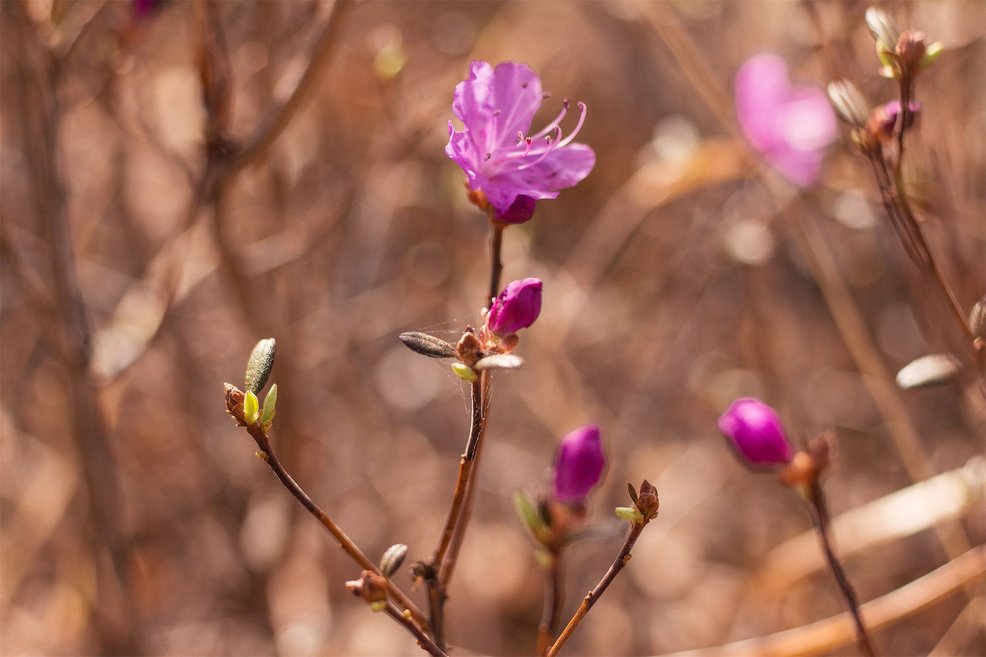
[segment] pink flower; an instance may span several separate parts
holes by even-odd
[[[794,455],[779,417],[771,407],[756,398],[742,398],[735,401],[719,419],[718,426],[722,433],[731,440],[739,455],[752,464],[756,465],[773,464],[784,464],[790,462]]]
[[[561,502],[580,503],[599,482],[605,465],[605,456],[602,449],[599,426],[587,425],[571,432],[563,438],[555,461],[554,474],[554,498]]]
[[[487,318],[487,326],[495,335],[502,336],[516,332],[533,324],[539,315],[542,303],[542,280],[535,278],[528,278],[508,283],[491,305]]]
[[[556,198],[560,190],[575,185],[588,175],[595,163],[594,151],[584,144],[572,143],[585,118],[585,104],[578,103],[580,114],[578,122],[571,134],[564,135],[560,123],[570,108],[566,100],[559,115],[540,131],[529,135],[532,121],[544,97],[539,77],[526,65],[514,62],[499,63],[494,69],[485,61],[472,61],[468,78],[457,85],[454,92],[453,113],[464,125],[464,130],[458,132],[449,121],[449,140],[445,153],[466,172],[468,186],[481,207],[491,204],[496,219],[505,223],[523,223],[533,216],[535,200]]]
[[[774,54],[759,54],[747,60],[736,75],[735,82],[736,111],[742,131],[751,144],[764,155],[768,162],[790,181],[800,186],[810,185],[819,176],[825,148],[836,138],[836,118],[824,93],[819,89],[808,86],[790,86],[787,66],[783,59]]]

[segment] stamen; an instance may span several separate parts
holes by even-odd
[[[488,152],[487,152],[484,157],[484,161],[489,161],[492,157],[492,153]]]
[[[554,149],[558,147],[561,141],[562,132],[560,127],[557,127],[557,139],[552,140],[550,136],[545,137],[546,145],[543,151],[539,153],[535,152],[530,153],[540,155],[536,160],[523,164],[515,169],[517,171],[521,171],[537,165],[547,157]]]
[[[561,111],[557,117],[549,123],[544,129],[532,136],[536,138],[543,136],[554,130],[554,126],[557,126],[566,115],[569,108],[569,102],[566,98],[563,102],[563,106]]]
[[[585,104],[581,101],[577,103],[580,112],[580,116],[577,124],[574,130],[566,137],[564,141],[559,144],[559,147],[563,147],[572,141],[581,129],[584,123],[587,109]]]

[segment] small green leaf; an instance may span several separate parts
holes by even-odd
[[[538,514],[533,504],[524,492],[518,490],[514,495],[514,505],[518,516],[524,525],[534,534],[536,527],[542,524]]]
[[[259,416],[259,402],[253,391],[247,391],[244,398],[244,419],[249,426],[255,424]]]
[[[638,522],[642,520],[642,516],[639,511],[639,510],[634,507],[616,507],[614,510],[615,515],[620,518],[632,522]]]
[[[928,46],[918,65],[919,70],[923,70],[933,65],[940,55],[942,54],[944,47],[941,42],[934,42]]]
[[[478,377],[477,372],[468,366],[462,363],[453,363],[451,366],[452,371],[461,379],[468,382],[474,382]]]
[[[277,391],[277,384],[273,384],[264,399],[261,420],[261,426],[265,433],[270,427],[275,416],[276,411]]]

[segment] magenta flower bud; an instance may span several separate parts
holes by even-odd
[[[735,401],[719,419],[718,425],[723,434],[731,440],[737,451],[745,460],[756,465],[789,463],[793,457],[794,452],[788,440],[779,417],[770,406],[754,398],[742,398]]]
[[[487,327],[495,334],[499,336],[515,333],[519,330],[531,326],[539,315],[542,303],[542,280],[535,278],[528,278],[511,282],[503,289],[494,301],[487,316]]]
[[[557,501],[569,503],[578,503],[585,499],[591,490],[600,480],[605,464],[605,458],[602,448],[599,426],[587,425],[571,432],[563,438],[555,460],[554,473],[554,496]]]

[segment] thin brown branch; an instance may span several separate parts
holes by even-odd
[[[271,447],[270,440],[258,424],[247,425],[247,430],[260,449],[261,456],[284,486],[301,504],[338,542],[341,548],[361,567],[380,575],[379,569],[348,536],[307,494],[285,469]],[[397,586],[388,579],[387,583],[389,595],[404,609],[409,610],[414,620],[423,627],[427,627],[427,621],[424,615]]]
[[[92,339],[85,299],[77,281],[75,253],[66,191],[58,161],[61,113],[58,101],[58,77],[55,57],[19,2],[5,2],[0,7],[4,21],[16,35],[19,57],[15,75],[23,154],[30,169],[37,213],[46,233],[50,256],[56,314],[63,344],[64,365],[69,378],[67,394],[71,407],[71,428],[89,498],[89,511],[95,531],[92,536],[93,559],[96,565],[97,598],[91,608],[102,651],[110,654],[137,654],[141,652],[139,623],[128,580],[130,558],[127,543],[121,533],[119,473],[110,443],[110,431],[89,368],[92,352]],[[104,567],[103,554],[108,556],[109,567]]]
[[[452,577],[464,539],[465,531],[471,517],[472,506],[477,484],[477,478],[474,474],[468,481],[465,497],[459,519],[445,558],[439,573],[439,580],[443,588],[447,588]],[[482,382],[483,412],[488,416],[491,390],[489,374]],[[482,459],[484,442],[481,435],[476,450],[473,466],[473,470],[477,473]],[[486,426],[482,428],[484,435]]]
[[[428,566],[425,580],[429,594],[432,634],[439,646],[444,646],[444,605],[446,597],[444,584],[441,579],[442,567],[462,518],[462,512],[473,475],[476,457],[485,428],[485,416],[483,402],[483,383],[489,374],[482,372],[471,384],[471,418],[469,435],[464,453],[460,456],[460,464],[450,507],[440,540]]]
[[[858,645],[862,653],[868,657],[873,657],[877,654],[859,612],[859,603],[855,592],[845,572],[832,547],[828,531],[829,521],[829,516],[823,492],[817,480],[812,483],[809,504],[813,512],[813,519],[827,563],[836,580],[842,594],[845,599],[855,627]]]
[[[390,602],[385,608],[386,613],[400,624],[411,634],[416,638],[420,647],[434,657],[448,657],[447,653],[440,648],[411,618],[393,605]]]
[[[613,563],[600,581],[586,596],[562,632],[546,653],[547,657],[555,657],[569,639],[583,619],[620,572],[630,560],[633,546],[646,525],[646,521],[634,522],[624,544]]]

